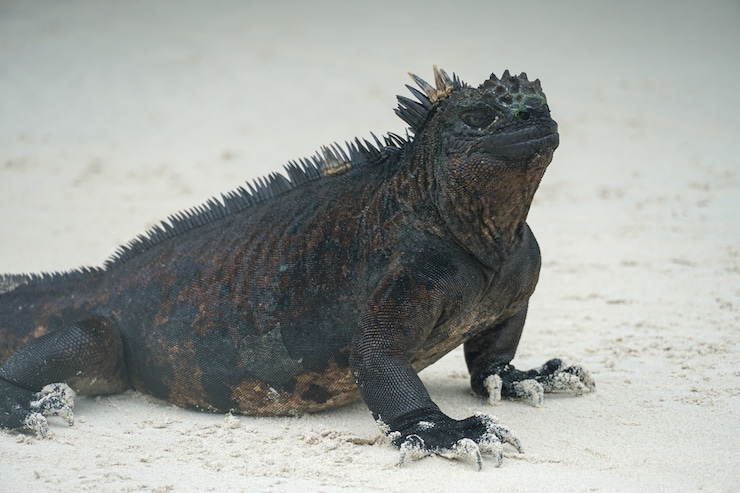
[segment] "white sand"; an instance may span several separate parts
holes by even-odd
[[[342,2],[277,2],[245,7],[242,2],[192,2],[0,2],[0,272],[52,271],[102,263],[115,248],[166,216],[314,152],[322,144],[405,128],[391,111],[410,70],[429,78],[433,62],[476,84],[506,68],[540,77],[561,130],[561,143],[529,217],[543,250],[544,266],[516,363],[525,368],[560,355],[588,366],[597,381],[598,393],[579,398],[549,396],[539,410],[507,401],[492,409],[470,394],[461,351],[456,351],[421,374],[433,397],[451,416],[464,417],[476,411],[492,412],[517,433],[526,450],[521,456],[509,451],[500,470],[488,458],[480,474],[471,465],[432,457],[396,469],[397,450],[377,440],[380,434],[363,404],[300,418],[225,417],[183,410],[136,393],[77,401],[75,427],[54,419],[50,439],[0,432],[0,491],[546,491],[734,491],[740,483],[740,227],[740,7],[734,0],[698,3],[686,1],[560,2],[468,2],[465,8],[426,2],[375,2],[371,8],[346,7]]]

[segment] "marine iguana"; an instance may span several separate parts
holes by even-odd
[[[314,157],[288,163],[285,176],[279,172],[172,217],[122,247],[101,268],[82,268],[66,273],[0,276],[0,428],[31,428],[43,437],[49,428],[44,415],[62,415],[72,424],[73,390],[83,394],[111,394],[131,388],[186,407],[217,412],[233,411],[254,415],[287,415],[324,410],[362,398],[405,460],[431,454],[473,458],[481,467],[481,453],[491,453],[500,465],[503,442],[521,450],[520,442],[493,417],[479,413],[461,421],[447,417],[431,399],[416,373],[463,343],[473,391],[493,402],[504,396],[540,404],[543,392],[568,391],[578,394],[594,389],[593,379],[579,366],[565,367],[559,359],[525,372],[511,366],[540,269],[540,249],[526,221],[532,198],[560,140],[539,81],[506,72],[474,88],[434,66],[434,86],[410,73],[420,90],[407,85],[415,100],[399,95],[396,113],[411,127],[405,138],[389,132],[384,138],[325,147]]]

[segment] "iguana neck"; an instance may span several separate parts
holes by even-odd
[[[438,171],[430,181],[439,215],[447,229],[460,245],[485,265],[493,267],[501,264],[501,260],[521,243],[528,213],[536,191],[552,156],[550,152],[549,156],[536,156],[524,162],[510,163],[504,166],[485,164],[470,166],[470,158],[464,163],[449,163],[435,168],[447,170],[442,176]]]
[[[460,243],[482,262],[487,265],[500,265],[501,259],[514,249],[521,242],[525,224],[531,203],[544,172],[544,168],[535,171],[524,170],[502,180],[486,184],[483,195],[477,198],[477,194],[463,195],[456,194],[456,202],[447,202],[445,215],[454,218],[447,226]]]

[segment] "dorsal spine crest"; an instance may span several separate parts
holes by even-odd
[[[165,220],[125,244],[118,247],[102,268],[80,268],[66,272],[11,276],[5,276],[8,286],[23,283],[91,275],[112,268],[146,251],[161,242],[223,218],[230,214],[238,213],[312,182],[344,174],[354,169],[369,165],[380,165],[400,153],[414,138],[407,132],[406,137],[390,132],[380,138],[371,133],[373,141],[356,139],[341,146],[335,143],[329,146],[324,146],[313,156],[288,162],[284,167],[286,175],[276,172],[247,183],[195,207],[172,214]],[[394,111],[411,126],[410,132],[416,135],[437,105],[455,91],[468,86],[455,75],[451,76],[434,65],[434,86],[413,74],[409,74],[422,91],[406,85],[417,101],[398,95],[399,107]]]

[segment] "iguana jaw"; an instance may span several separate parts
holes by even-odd
[[[552,121],[548,124],[539,124],[510,132],[496,133],[484,139],[476,151],[481,152],[496,158],[513,159],[525,159],[536,154],[540,154],[544,151],[553,151],[559,146],[559,136],[556,122]]]

